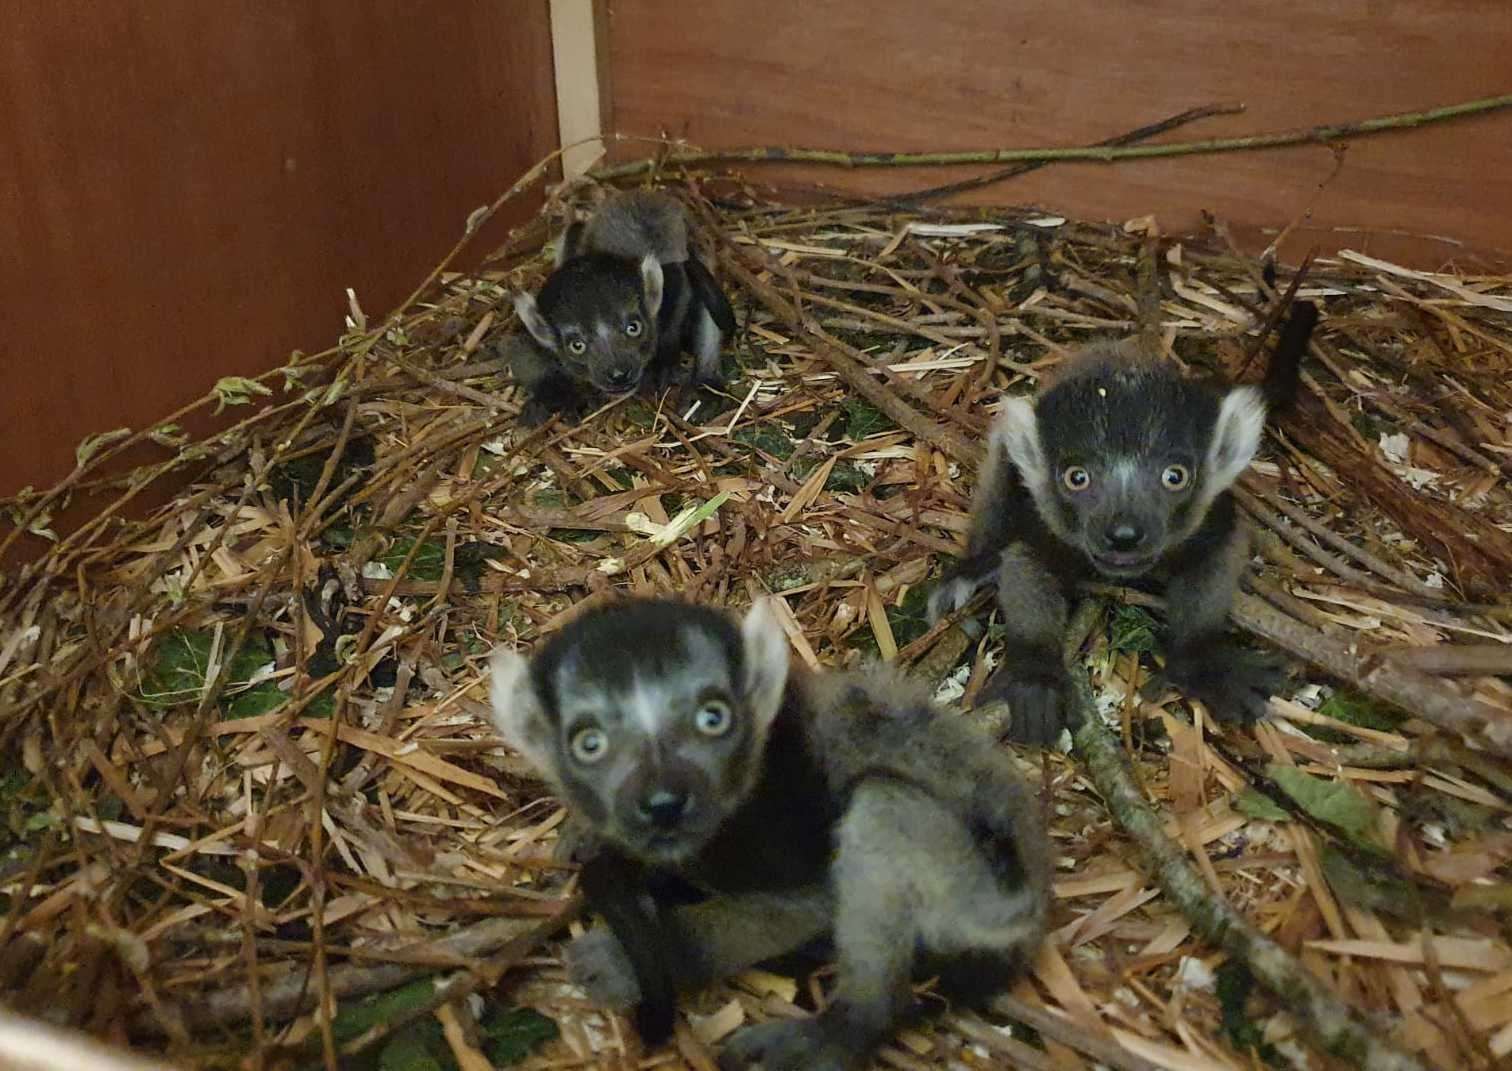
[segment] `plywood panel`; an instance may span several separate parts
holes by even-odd
[[[498,194],[557,143],[547,2],[413,4],[403,0],[51,0],[5,5],[0,51],[0,288],[5,314],[0,339],[0,416],[7,445],[0,453],[0,495],[57,480],[72,467],[74,444],[87,434],[123,425],[137,427],[204,393],[219,376],[259,372],[285,362],[292,348],[323,349],[341,332],[347,286],[374,317],[402,299],[461,234],[467,212]]]
[[[1512,91],[1512,4],[1479,0],[1339,0],[1317,5],[1278,4],[1267,0],[1160,0],[1112,5],[1086,0],[956,0],[952,3],[705,0],[694,14],[675,0],[615,0],[608,29],[614,99],[610,127],[622,132],[684,136],[699,145],[790,144],[874,150],[915,150],[1088,144],[1207,103],[1244,102],[1246,115],[1205,121],[1163,140],[1233,135],[1414,110]],[[1432,266],[1470,246],[1512,251],[1512,112],[1360,142],[1349,147],[1337,175],[1335,153],[1321,145],[1242,155],[1046,169],[968,198],[976,203],[1033,203],[1085,217],[1120,220],[1153,212],[1168,230],[1192,230],[1206,208],[1242,228],[1281,227],[1312,212],[1301,240],[1364,247]],[[896,192],[949,180],[941,170],[894,172],[785,169],[787,173],[857,191]]]

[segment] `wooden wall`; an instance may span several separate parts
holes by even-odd
[[[614,0],[607,37],[613,108],[605,128],[630,133],[679,135],[701,145],[781,144],[875,150],[910,150],[1090,144],[1200,105],[1243,101],[1246,114],[1208,120],[1168,136],[1167,140],[1241,134],[1409,111],[1512,91],[1512,4],[1490,0],[1338,0],[1308,5],[1259,0],[1159,0],[1114,4],[1085,0],[961,0],[931,5],[909,0],[762,0],[704,0],[693,13],[675,0]],[[1337,173],[1334,152],[1321,145],[1250,154],[1048,169],[969,196],[976,203],[1033,203],[1082,217],[1121,220],[1154,213],[1169,232],[1194,229],[1204,208],[1235,224],[1258,249],[1257,227],[1279,228],[1312,212],[1289,253],[1317,240],[1330,247],[1353,246],[1432,268],[1471,249],[1512,250],[1512,111],[1496,115],[1352,144]],[[892,172],[782,168],[788,179],[818,180],[854,191],[895,192],[947,181],[940,170]]]
[[[547,0],[417,4],[404,0],[12,0],[0,16],[0,304],[5,310],[0,338],[0,495],[55,482],[72,468],[75,444],[86,435],[125,425],[138,427],[205,393],[220,376],[260,372],[285,362],[292,349],[324,349],[340,334],[349,286],[370,316],[379,316],[407,294],[460,236],[468,212],[497,195],[557,143]]]

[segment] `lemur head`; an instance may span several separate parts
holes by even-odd
[[[1240,475],[1256,452],[1266,415],[1261,390],[1245,385],[1220,392],[1208,385],[1183,378],[1169,364],[1094,360],[1045,391],[1035,403],[1019,398],[1009,400],[994,424],[989,448],[1004,451],[1029,490],[1046,525],[1064,542],[1084,553],[1100,573],[1112,578],[1135,578],[1145,573],[1197,531],[1214,499]]]
[[[592,825],[596,833],[636,857],[655,864],[676,865],[696,855],[724,822],[748,797],[760,777],[768,731],[782,703],[788,672],[788,642],[767,603],[757,602],[738,626],[717,610],[672,601],[633,600],[590,611],[550,639],[530,659],[501,648],[491,658],[491,696],[495,723],[502,736],[538,769],[567,804]]]
[[[616,396],[634,392],[657,348],[657,316],[661,307],[664,288],[664,269],[654,253],[648,253],[638,261],[601,253],[570,256],[549,277],[537,295],[517,294],[513,302],[522,322],[536,342],[557,356],[570,376],[587,381],[603,393]]]

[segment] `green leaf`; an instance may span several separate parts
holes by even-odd
[[[858,442],[873,435],[892,430],[897,427],[883,412],[864,400],[852,398],[843,403],[847,418],[845,432],[846,436],[853,441]]]
[[[1231,959],[1220,965],[1216,972],[1216,990],[1220,1005],[1223,1031],[1232,1045],[1241,1052],[1254,1050],[1265,1063],[1272,1064],[1280,1054],[1268,1043],[1263,1040],[1263,1031],[1247,1014],[1246,1005],[1255,983],[1250,971],[1242,960]]]
[[[155,661],[141,680],[141,700],[149,706],[163,708],[198,701],[205,687],[214,637],[211,631],[175,630],[161,639],[154,652]],[[225,694],[231,696],[233,705],[253,676],[275,659],[267,639],[258,633],[249,637],[226,668]],[[250,712],[271,700],[270,692],[262,691],[260,699],[248,700],[243,710]],[[233,636],[229,628],[222,636],[223,649],[232,642]],[[272,681],[265,681],[249,692],[256,692],[270,686],[277,691]],[[267,712],[267,707],[254,712]]]
[[[163,446],[176,449],[188,443],[188,436],[178,423],[164,423],[149,430],[148,437],[154,442]]]
[[[410,565],[407,576],[415,580],[428,581],[438,581],[444,573],[445,561],[445,547],[443,543],[428,539],[420,547]],[[376,559],[395,573],[415,544],[414,537],[397,537],[386,552]]]
[[[242,405],[251,403],[253,395],[271,396],[273,391],[256,380],[238,376],[222,377],[215,385],[213,391],[218,400],[214,413],[220,413],[227,405]]]
[[[76,449],[76,466],[82,468],[99,450],[113,442],[119,441],[131,435],[131,428],[122,427],[101,434],[87,437],[79,443]]]
[[[1120,603],[1114,607],[1110,623],[1110,647],[1114,653],[1148,653],[1154,649],[1156,622],[1150,614],[1140,607]]]
[[[1234,806],[1240,813],[1252,818],[1276,822],[1286,820],[1291,816],[1269,798],[1252,788],[1246,788],[1234,800]]]
[[[1382,852],[1384,848],[1379,839],[1376,805],[1348,782],[1317,777],[1292,766],[1272,762],[1266,769],[1267,775],[1310,816],[1338,830],[1353,844],[1373,852]]]
[[[448,1071],[456,1066],[445,1046],[439,1029],[432,1031],[425,1028],[437,1024],[432,1020],[420,1020],[403,1028],[382,1047],[378,1061],[379,1071]],[[446,1058],[439,1060],[436,1050],[439,1041]]]
[[[486,1015],[480,1024],[481,1032],[486,1040],[485,1053],[496,1068],[521,1062],[538,1044],[559,1036],[558,1025],[551,1019],[530,1008],[516,1008]]]
[[[332,1030],[337,1043],[349,1041],[376,1025],[416,1009],[430,1001],[436,992],[434,982],[429,978],[422,978],[393,990],[371,996],[341,1007],[332,1023]]]
[[[1394,731],[1405,720],[1406,715],[1372,698],[1348,689],[1341,688],[1337,690],[1320,705],[1318,713],[1355,726],[1383,731]]]
[[[851,461],[839,461],[831,470],[825,484],[825,491],[852,493],[860,491],[872,480],[861,467]]]
[[[289,697],[278,687],[278,683],[270,679],[263,682],[234,696],[227,708],[227,713],[234,718],[248,717],[269,713],[281,707]]]
[[[926,585],[913,585],[906,593],[900,606],[887,606],[886,614],[895,640],[900,648],[905,646],[926,633],[930,627],[928,615],[928,590]]]
[[[765,423],[757,425],[746,425],[739,428],[731,435],[734,440],[771,456],[784,460],[791,456],[795,448],[791,438],[775,423]]]

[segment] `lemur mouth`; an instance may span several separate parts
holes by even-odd
[[[1107,576],[1119,578],[1133,578],[1142,575],[1155,565],[1157,557],[1144,554],[1106,552],[1089,554],[1094,565],[1099,572]]]

